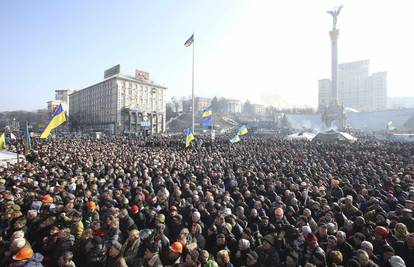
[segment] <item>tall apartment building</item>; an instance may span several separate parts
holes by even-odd
[[[338,66],[338,97],[339,103],[346,107],[352,108],[361,111],[370,111],[387,109],[387,72],[378,72],[369,74],[369,60],[364,60],[362,61],[358,61],[340,64]],[[331,81],[328,79],[319,80],[319,111],[324,109],[331,103]]]
[[[146,135],[150,134],[161,133],[165,131],[166,87],[157,84],[149,79],[149,73],[140,70],[136,70],[135,76],[121,74],[120,69],[120,64],[114,67],[105,71],[103,81],[87,87],[70,95],[70,102],[71,116],[70,121],[73,127],[82,129],[84,131],[103,131],[112,134],[137,133]]]
[[[382,110],[387,108],[388,95],[387,92],[387,73],[385,72],[376,72],[371,75],[371,80],[370,80],[372,84],[373,101],[372,106],[373,106],[373,110]]]
[[[318,81],[319,82],[318,105],[318,110],[324,110],[330,104],[331,98],[331,80],[329,79],[323,79]]]

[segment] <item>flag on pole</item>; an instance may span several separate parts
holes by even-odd
[[[188,47],[192,45],[194,41],[194,34],[192,34],[190,38],[183,44],[187,47]]]
[[[23,136],[24,138],[23,137],[24,149],[24,155],[26,155],[30,153],[31,147],[31,141],[28,125],[27,121],[26,124],[26,128]]]
[[[52,116],[50,120],[45,129],[41,135],[40,138],[46,138],[50,135],[51,131],[59,126],[66,121],[65,113],[64,112],[62,108],[61,104],[60,104]]]
[[[202,124],[204,127],[208,127],[212,125],[213,120],[212,115],[212,107],[211,105],[203,109],[202,118],[203,118],[202,123]]]
[[[238,135],[234,136],[234,137],[230,139],[230,143],[233,144],[239,142],[241,140],[239,136],[240,135]]]
[[[210,127],[212,125],[213,119],[211,116],[210,117],[204,118],[203,117],[202,124],[205,128],[206,127]]]
[[[188,128],[186,131],[186,139],[185,146],[186,148],[190,146],[191,141],[195,139],[192,131],[192,128]]]
[[[4,133],[0,135],[0,150],[6,149],[6,144],[5,133]]]
[[[242,125],[239,129],[237,133],[237,135],[244,135],[248,133],[248,129],[247,129],[246,125]]]
[[[212,107],[211,105],[207,107],[203,110],[202,118],[203,116],[203,118],[210,117],[212,114]]]

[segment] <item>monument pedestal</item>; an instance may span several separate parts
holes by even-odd
[[[322,120],[327,127],[331,127],[336,128],[339,130],[343,130],[346,126],[346,116],[344,111],[344,107],[340,105],[337,103],[333,103],[323,112],[322,116]]]

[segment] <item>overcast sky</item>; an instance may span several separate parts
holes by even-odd
[[[89,1],[4,1],[0,10],[0,81],[0,110],[32,110],[46,107],[46,101],[53,99],[55,89],[71,88],[81,89],[103,79],[103,70],[120,63],[122,72],[133,74],[135,68],[149,71],[151,79],[168,87],[168,96],[189,96],[191,92],[191,49],[182,45],[190,35],[195,32],[195,64],[196,96],[224,96],[243,100],[249,98],[256,102],[278,96],[285,103],[313,106],[317,105],[318,79],[330,78],[330,41],[328,31],[332,25],[332,18],[325,12],[338,4],[344,4],[337,25],[340,29],[339,46],[339,62],[367,59],[371,61],[371,72],[388,71],[388,95],[393,96],[405,96],[414,95],[414,82],[412,75],[414,58],[413,15],[413,1],[346,0],[342,1],[325,0],[309,1],[220,0],[106,1],[101,0]]]

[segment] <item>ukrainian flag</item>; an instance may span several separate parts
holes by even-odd
[[[239,142],[241,140],[239,136],[240,135],[238,135],[234,136],[234,137],[230,139],[230,143],[233,144]]]
[[[195,139],[192,131],[192,128],[188,128],[186,131],[186,140],[185,144],[186,142],[185,146],[186,148],[190,146],[191,141]]]
[[[193,44],[194,40],[194,34],[192,34],[192,36],[186,41],[184,45],[187,47],[191,46]]]
[[[5,133],[4,133],[0,135],[0,150],[6,149],[6,144]]]
[[[239,129],[237,134],[238,136],[240,135],[244,135],[248,133],[248,129],[247,129],[246,125],[242,125]]]
[[[203,117],[204,118],[212,116],[212,107],[211,105],[209,106],[203,110],[202,118]]]
[[[60,104],[52,116],[50,120],[45,129],[41,135],[40,138],[46,138],[50,135],[51,131],[59,126],[66,121],[65,113],[64,112],[62,108],[61,104]]]

